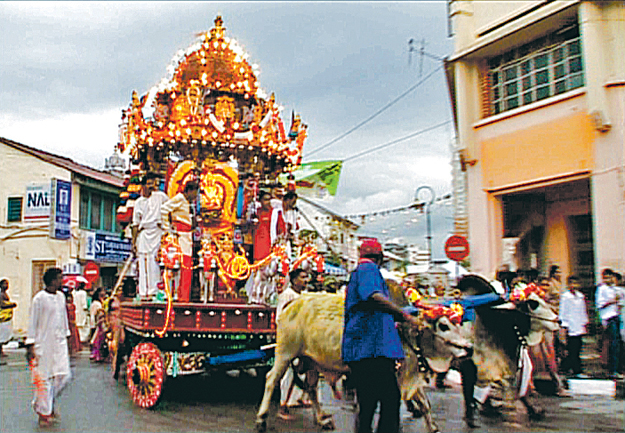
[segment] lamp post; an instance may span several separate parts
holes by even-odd
[[[435,199],[435,193],[433,189],[429,186],[424,185],[417,188],[415,195],[415,201],[419,201],[424,203],[425,208],[426,220],[426,237],[428,253],[428,270],[431,266],[432,258],[432,238],[431,234],[430,211],[430,207],[433,203]]]

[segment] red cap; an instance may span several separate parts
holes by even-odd
[[[370,239],[365,239],[362,243],[360,247],[360,256],[362,257],[370,255],[382,255],[383,253],[381,244],[379,243],[377,239],[369,238]]]

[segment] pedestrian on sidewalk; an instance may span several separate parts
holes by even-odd
[[[610,379],[611,378],[619,379],[623,377],[617,372],[620,347],[620,335],[619,331],[620,325],[618,306],[620,301],[620,293],[614,285],[615,281],[614,275],[615,273],[612,269],[606,268],[602,271],[602,284],[596,289],[596,306],[599,312],[603,328],[604,337],[608,345],[607,368]]]
[[[88,299],[89,297],[85,288],[88,283],[84,277],[78,277],[76,280],[76,288],[74,291],[74,303],[76,307],[76,323],[78,330],[80,342],[85,345],[89,342],[91,328],[90,321],[90,316],[88,306]]]
[[[33,409],[39,417],[39,425],[44,427],[59,419],[56,405],[57,397],[68,382],[71,376],[69,365],[68,343],[67,339],[70,335],[67,317],[65,296],[59,291],[63,280],[62,270],[58,268],[50,268],[45,273],[43,277],[45,289],[38,292],[33,298],[30,316],[30,324],[26,341],[26,357],[33,370],[33,376],[38,376],[39,380],[35,389],[35,395],[33,401]]]
[[[584,378],[580,357],[580,353],[582,345],[582,338],[587,332],[586,328],[589,321],[586,306],[586,300],[584,294],[580,291],[581,285],[580,279],[577,276],[573,275],[567,278],[568,291],[564,292],[560,300],[559,315],[561,322],[560,336],[563,344],[567,350],[567,355],[563,362],[563,370],[566,375],[570,370],[576,378]]]
[[[614,276],[615,280],[615,287],[618,291],[620,300],[618,306],[619,310],[620,328],[620,335],[621,339],[620,344],[620,359],[618,371],[622,374],[625,373],[625,287],[623,283],[623,278],[621,274],[615,272]]]
[[[102,304],[104,296],[104,288],[100,287],[94,292],[91,307],[91,319],[95,326],[91,341],[91,352],[90,359],[97,362],[101,362],[105,361],[107,356],[105,346],[106,333],[108,328],[106,322],[106,315]]]
[[[70,332],[69,347],[70,357],[80,351],[81,345],[79,337],[78,329],[76,323],[76,306],[73,301],[73,296],[72,291],[65,292],[68,321]]]
[[[8,279],[2,279],[0,282],[0,365],[5,365],[6,361],[2,358],[6,356],[3,351],[2,347],[11,340],[12,334],[12,326],[13,310],[18,304],[11,302],[8,294],[9,284]]]

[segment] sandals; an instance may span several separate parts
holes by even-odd
[[[39,416],[38,423],[39,427],[49,427],[53,425],[55,423],[52,415],[47,415],[49,416],[39,414]]]
[[[286,421],[291,421],[295,419],[295,416],[287,412],[279,411],[277,415],[278,417],[279,418]]]
[[[305,401],[302,399],[298,399],[295,404],[290,405],[286,406],[290,409],[293,408],[293,409],[298,408],[310,408],[312,407],[312,403],[311,402],[307,400]]]

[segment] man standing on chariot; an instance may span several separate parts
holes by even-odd
[[[162,227],[167,232],[172,231],[172,226],[178,237],[179,245],[182,253],[181,268],[181,275],[178,294],[178,301],[183,302],[189,302],[190,298],[191,288],[193,273],[193,210],[192,206],[197,196],[198,188],[198,184],[196,180],[189,180],[184,187],[183,192],[180,192],[161,206]]]
[[[161,206],[168,200],[168,196],[157,188],[159,179],[155,173],[148,172],[143,179],[142,197],[137,200],[134,206],[132,230],[133,250],[138,259],[139,277],[138,289],[140,297],[145,298],[156,295],[157,285],[161,280],[160,269],[156,259],[162,235],[161,222]]]

